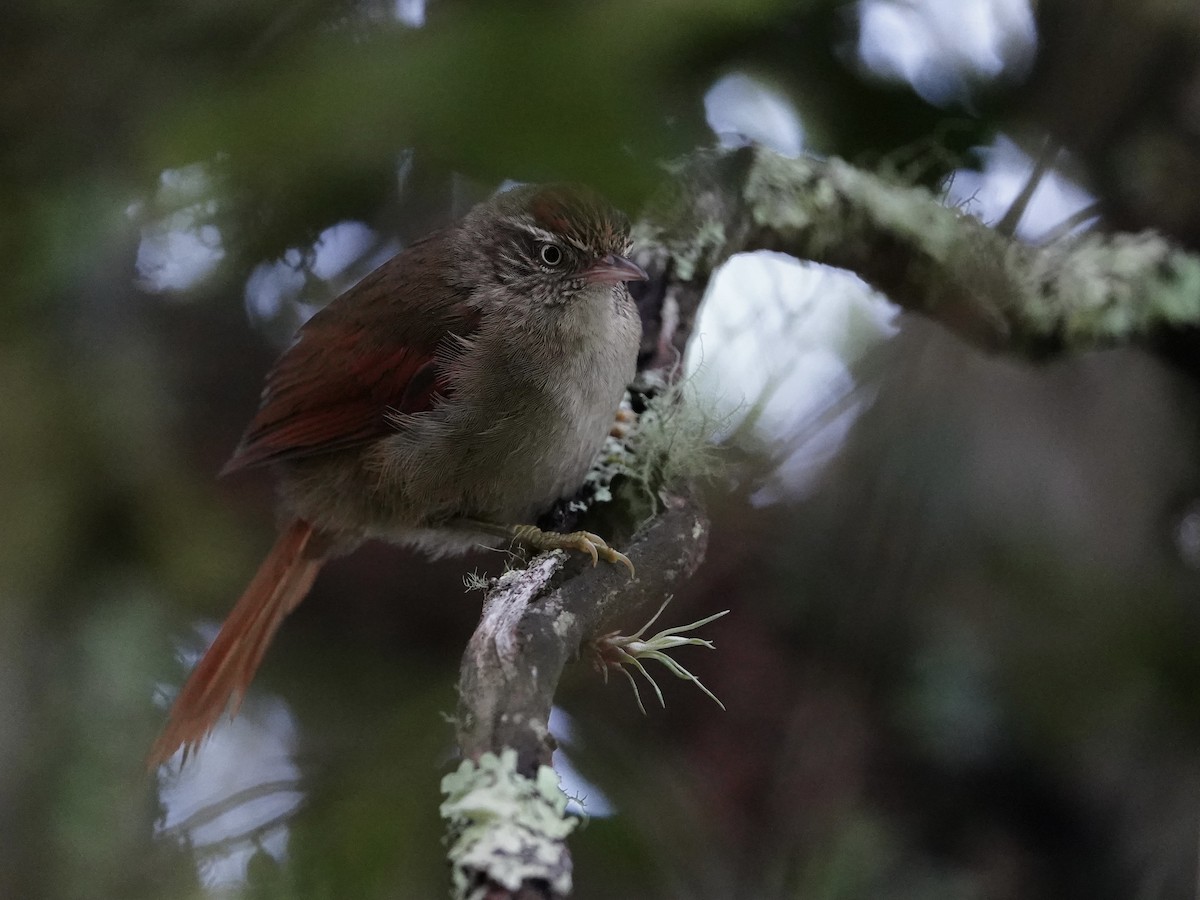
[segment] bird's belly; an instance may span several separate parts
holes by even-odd
[[[396,486],[402,495],[413,495],[411,484],[421,484],[420,496],[410,496],[414,506],[423,507],[426,522],[469,517],[500,524],[529,523],[558,499],[577,490],[599,451],[617,405],[615,400],[609,410],[571,419],[547,408],[535,416],[511,415],[484,423],[476,428],[456,429],[442,439],[424,443],[421,451],[412,458],[412,476]]]
[[[557,500],[577,491],[600,450],[625,387],[624,375],[632,376],[635,344],[630,344],[628,370],[610,365],[604,368],[578,358],[570,361],[573,372],[560,372],[552,386],[510,379],[500,389],[495,381],[461,382],[454,403],[400,422],[395,434],[363,447],[289,464],[283,482],[285,505],[326,533],[345,536],[346,545],[369,536],[423,544],[433,549],[449,549],[419,538],[419,534],[468,518],[500,525],[531,523]],[[596,370],[613,373],[607,381],[594,378]]]

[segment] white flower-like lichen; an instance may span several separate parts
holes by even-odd
[[[464,760],[456,771],[445,776],[440,784],[446,797],[439,810],[448,824],[451,844],[448,856],[453,865],[454,897],[469,900],[485,896],[489,883],[515,891],[525,882],[535,880],[547,882],[555,894],[566,895],[571,891],[571,862],[563,841],[578,824],[578,819],[565,813],[568,799],[561,790],[557,773],[550,766],[540,766],[534,779],[517,772],[517,751],[506,747],[499,756],[487,752],[476,761]]]

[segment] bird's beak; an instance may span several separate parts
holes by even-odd
[[[616,284],[624,282],[648,280],[648,276],[644,269],[625,257],[614,254],[609,254],[595,261],[579,274],[589,283]]]

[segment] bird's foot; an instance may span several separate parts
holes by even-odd
[[[569,533],[548,532],[531,525],[512,526],[511,533],[514,538],[537,551],[547,551],[559,549],[580,551],[589,555],[594,566],[600,558],[611,563],[620,563],[628,569],[631,577],[635,574],[634,566],[627,556],[609,547],[601,537],[593,533],[585,531],[577,531]]]

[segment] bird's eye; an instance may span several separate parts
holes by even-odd
[[[561,248],[555,244],[547,242],[539,245],[538,254],[541,262],[545,265],[551,267],[555,267],[561,264],[563,260],[563,252]]]

